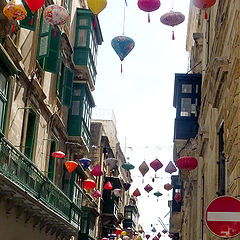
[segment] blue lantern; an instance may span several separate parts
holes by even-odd
[[[119,57],[122,62],[126,56],[131,52],[135,45],[135,42],[131,38],[124,36],[116,36],[118,37],[113,38],[111,42],[112,47]],[[121,73],[122,71],[122,63],[121,65]]]
[[[91,160],[87,158],[83,158],[79,160],[80,163],[83,169],[85,170],[90,166],[91,162]]]

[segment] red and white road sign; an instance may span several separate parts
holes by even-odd
[[[237,199],[232,197],[226,196],[222,196],[213,200],[209,205],[206,210],[205,218],[206,222],[207,225],[210,231],[219,237],[226,238],[230,238],[234,237],[240,233],[240,201]]]

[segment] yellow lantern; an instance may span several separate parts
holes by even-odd
[[[18,20],[22,20],[26,18],[27,14],[27,12],[23,5],[24,4],[16,4],[15,0],[11,0],[3,9],[3,14],[9,19],[14,21]],[[13,22],[12,31],[13,33],[14,31],[14,24]]]
[[[87,3],[89,8],[95,16],[95,17],[94,27],[96,27],[96,18],[99,13],[106,7],[107,3],[107,1],[105,0],[87,0]]]
[[[123,231],[121,232],[122,236],[124,236],[128,233],[125,231]]]

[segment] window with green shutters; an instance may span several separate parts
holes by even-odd
[[[20,27],[25,28],[30,30],[35,31],[36,25],[37,16],[37,12],[36,12],[33,14],[27,4],[26,4],[25,0],[22,0],[22,2],[27,12],[27,16],[24,20],[20,21]]]
[[[3,134],[5,125],[5,118],[7,105],[8,83],[8,78],[6,74],[2,71],[1,66],[0,68],[0,130]]]
[[[59,57],[60,47],[61,33],[57,28],[55,29],[48,23],[44,20],[43,16],[42,15],[39,33],[39,34],[37,57],[39,63],[45,72],[46,71],[56,73],[58,72],[59,64]],[[56,35],[55,33],[56,30]]]
[[[35,136],[36,118],[36,113],[32,110],[30,108],[28,116],[27,129],[25,144],[25,149],[24,154],[30,159],[32,159],[33,154],[34,142]]]
[[[49,161],[48,172],[48,178],[52,181],[54,181],[55,168],[56,162],[55,157],[52,156],[52,153],[56,151],[56,142],[53,138],[51,142],[50,153]]]

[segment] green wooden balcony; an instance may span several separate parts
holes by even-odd
[[[4,138],[0,138],[0,173],[13,182],[29,194],[34,198],[38,200],[44,205],[51,209],[53,212],[57,213],[67,221],[76,227],[80,225],[80,220],[81,212],[80,208],[73,203],[64,193],[43,174],[37,167],[34,163],[27,158],[19,151],[7,140]]]

